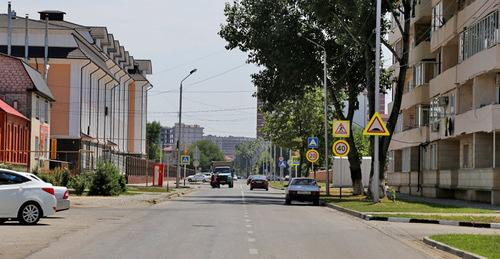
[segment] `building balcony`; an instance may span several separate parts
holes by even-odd
[[[461,114],[455,116],[454,135],[469,134],[477,132],[491,132],[496,130],[500,130],[500,104],[492,104],[480,108],[471,110]]]
[[[409,64],[412,65],[424,59],[431,58],[432,58],[432,54],[430,51],[430,41],[422,41],[416,46],[411,49],[409,57]]]
[[[445,25],[444,25],[439,29],[431,33],[430,51],[433,52],[437,50],[440,47],[447,44],[452,39],[457,36],[457,16],[455,15],[448,20]]]
[[[496,8],[497,4],[485,4],[485,1],[478,1],[476,0],[468,5],[462,10],[458,12],[457,17],[457,28],[461,28],[468,27],[474,22],[489,14],[488,7],[492,12]]]
[[[407,109],[418,104],[425,102],[427,102],[429,98],[429,84],[423,84],[425,85],[418,86],[409,90],[408,92],[403,94],[402,98],[401,109]]]
[[[400,31],[394,21],[393,24],[388,34],[388,43],[392,45],[394,44],[402,38],[402,35]],[[393,17],[392,19],[394,19]]]
[[[414,13],[415,13],[414,17],[411,18],[411,24],[412,24],[420,22],[430,22],[432,14],[432,7],[431,0],[420,0],[422,1],[417,1],[417,3],[414,8]]]
[[[484,50],[476,54],[465,60],[461,63],[457,65],[457,83],[463,84],[467,81],[479,75],[495,70],[500,70],[500,45],[498,44],[493,47]]]
[[[421,126],[423,127],[418,127],[394,133],[393,139],[390,144],[390,150],[397,150],[405,148],[414,146],[418,146],[420,143],[424,143],[428,141],[429,132],[429,128],[426,126]]]
[[[429,96],[432,97],[436,96],[440,94],[443,94],[457,87],[456,81],[457,77],[457,67],[455,66],[443,72],[434,78],[430,80],[429,85]]]

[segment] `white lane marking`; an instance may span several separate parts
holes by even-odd
[[[257,240],[254,238],[248,238],[248,242],[254,242]]]
[[[259,253],[258,249],[254,249],[253,248],[249,249],[249,254],[254,255],[258,255]]]
[[[244,217],[247,218],[249,217],[247,213],[245,213]]]
[[[252,221],[249,219],[245,219],[245,220],[247,223]]]
[[[254,232],[250,230],[246,232],[249,234],[253,234]]]
[[[247,228],[251,228],[253,226],[249,224],[246,225]]]

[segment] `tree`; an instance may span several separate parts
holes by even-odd
[[[223,161],[224,159],[224,155],[220,148],[215,144],[212,142],[208,140],[201,140],[192,144],[189,148],[190,155],[192,160],[193,160],[193,152],[197,146],[200,151],[200,167],[204,170],[209,170],[211,166],[211,162],[214,161]]]
[[[334,104],[334,117],[338,119],[347,119],[352,121],[352,117],[359,106],[357,99],[359,93],[365,89],[368,82],[366,77],[359,77],[365,73],[365,61],[363,53],[344,29],[344,21],[338,18],[335,12],[326,11],[326,7],[339,8],[347,8],[351,1],[335,0],[324,1],[298,0],[265,0],[261,1],[243,0],[226,5],[225,12],[227,24],[223,25],[220,34],[228,43],[227,48],[232,49],[237,48],[248,53],[248,62],[254,63],[264,68],[253,76],[253,82],[258,90],[257,94],[264,103],[264,110],[270,112],[279,110],[281,103],[304,98],[305,94],[321,86],[323,76],[322,53],[320,49],[305,38],[306,37],[324,46],[328,54],[329,102]],[[348,141],[351,147],[349,158],[354,193],[361,193],[362,189],[361,178],[361,159],[354,140],[350,137]],[[348,113],[344,115],[344,100],[348,101]],[[358,0],[353,2],[360,3],[364,0]],[[360,29],[368,30],[361,26]]]
[[[160,123],[156,121],[152,121],[154,122],[148,122],[146,126],[146,143],[148,159],[159,161],[160,157],[161,147],[160,139],[161,127]]]
[[[259,139],[258,140],[243,142],[236,146],[235,155],[235,164],[237,167],[236,169],[240,174],[248,176],[257,169],[259,154],[262,150],[263,145],[263,141]]]
[[[280,146],[300,151],[300,166],[301,170],[300,174],[304,174],[308,167],[304,158],[307,150],[307,138],[311,136],[318,136],[321,147],[320,150],[324,150],[323,123],[323,95],[321,89],[317,88],[309,92],[304,93],[304,97],[300,99],[284,101],[276,105],[273,111],[269,111],[264,114],[265,122],[262,131],[265,138]],[[321,164],[322,160],[317,163]],[[321,160],[325,159],[321,156]]]

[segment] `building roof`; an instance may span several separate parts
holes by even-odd
[[[33,89],[31,90],[35,90],[53,101],[55,101],[55,99],[48,86],[43,78],[39,72],[34,69],[24,62],[22,62],[23,65],[26,71],[30,77],[33,84]]]
[[[23,115],[11,106],[2,100],[0,98],[0,109],[11,115],[22,118],[28,121],[29,121],[29,119]]]

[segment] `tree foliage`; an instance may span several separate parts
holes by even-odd
[[[148,159],[159,161],[160,157],[161,147],[160,139],[161,127],[160,123],[156,121],[152,121],[154,122],[148,122],[146,126],[146,143]]]
[[[193,152],[197,146],[200,151],[200,167],[204,170],[209,170],[211,165],[212,160],[213,161],[223,161],[224,159],[224,155],[221,149],[214,143],[208,140],[201,140],[192,144],[189,148],[190,155],[192,160],[194,159],[194,155]]]

